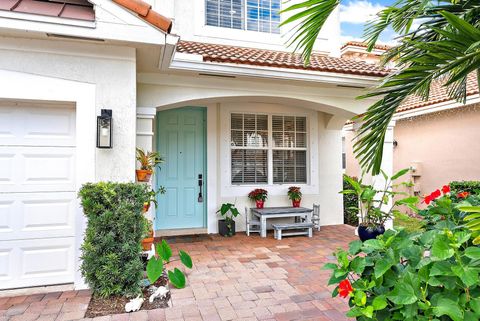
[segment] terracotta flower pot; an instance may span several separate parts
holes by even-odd
[[[292,203],[293,207],[297,207],[296,208],[300,207],[301,200],[292,200]]]
[[[255,201],[256,203],[256,208],[260,209],[264,208],[264,201],[262,200],[257,200]]]
[[[142,240],[142,247],[144,251],[149,251],[151,248],[152,243],[153,245],[154,239],[153,237],[149,237]]]
[[[152,174],[154,172],[151,170],[136,170],[136,173],[137,181],[142,182],[149,182]]]

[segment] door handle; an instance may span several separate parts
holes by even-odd
[[[198,198],[198,202],[201,203],[203,202],[203,197],[202,193],[203,185],[203,176],[202,174],[198,174],[198,181],[199,191]]]

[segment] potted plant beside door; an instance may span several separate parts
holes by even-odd
[[[241,214],[235,206],[235,204],[229,203],[224,203],[218,211],[217,211],[223,219],[218,221],[218,226],[219,234],[223,236],[231,236],[235,235],[235,223],[234,218]]]
[[[300,187],[292,186],[288,188],[288,193],[287,193],[289,198],[292,202],[292,206],[295,207],[300,207],[301,200],[302,198],[302,194],[300,190]]]
[[[149,182],[154,169],[157,164],[163,163],[163,160],[157,152],[147,152],[142,149],[138,148],[136,150],[136,158],[140,165],[140,169],[137,169],[136,172],[137,181],[142,182]]]
[[[266,190],[262,189],[255,189],[248,194],[248,198],[256,202],[256,207],[260,209],[264,207],[264,203],[268,196],[268,192]]]

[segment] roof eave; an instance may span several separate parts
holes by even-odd
[[[193,59],[181,59],[177,56],[174,57],[170,66],[170,70],[189,71],[200,73],[210,73],[216,75],[239,76],[244,77],[267,78],[271,79],[303,81],[324,83],[343,86],[350,86],[358,88],[367,88],[376,85],[382,77],[378,76],[361,75],[344,73],[314,71],[288,68],[268,67],[253,65],[245,65],[229,63],[221,63],[200,61],[194,57],[200,55],[191,55]],[[185,58],[184,54],[181,58]]]

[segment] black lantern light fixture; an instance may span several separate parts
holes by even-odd
[[[112,148],[112,110],[108,109],[101,109],[101,115],[97,117],[97,148]]]

